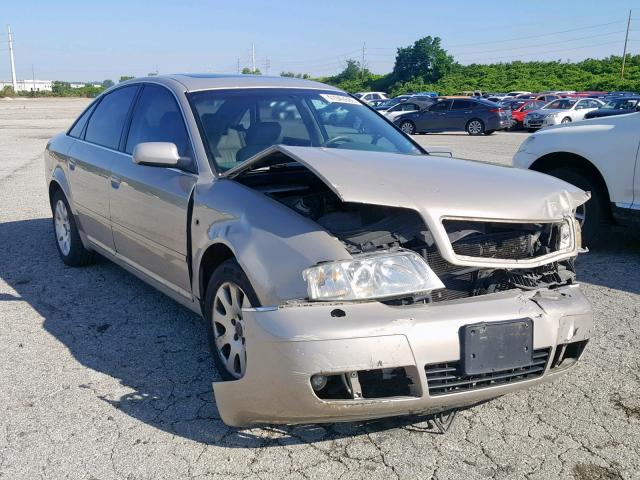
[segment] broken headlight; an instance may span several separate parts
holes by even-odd
[[[358,256],[350,260],[324,263],[304,270],[303,277],[306,281],[310,300],[358,300],[397,297],[444,288],[444,285],[422,258],[416,253],[409,251],[398,251]]]

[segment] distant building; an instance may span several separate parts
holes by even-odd
[[[97,88],[103,87],[102,86],[102,85],[98,83],[83,83],[74,82],[70,83],[70,88],[75,89],[84,88],[82,87],[89,86]]]
[[[77,89],[85,87],[86,84],[84,83],[70,83],[70,88],[75,89]]]
[[[41,91],[45,91],[52,92],[52,81],[48,80],[21,80],[17,82],[17,91],[28,91],[26,92],[34,91],[36,92]],[[12,87],[11,81],[0,81],[0,90],[4,89],[7,86]]]

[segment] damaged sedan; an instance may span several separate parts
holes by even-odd
[[[213,387],[220,416],[229,425],[350,421],[398,415],[449,412],[556,378],[579,361],[592,331],[592,310],[575,280],[574,260],[581,250],[581,232],[574,211],[590,198],[587,193],[563,181],[539,173],[432,155],[367,106],[336,88],[307,80],[248,76],[174,75],[137,79],[119,84],[98,97],[68,130],[51,139],[45,151],[45,167],[57,249],[62,260],[71,267],[90,264],[98,252],[205,318],[209,341],[220,379]]]

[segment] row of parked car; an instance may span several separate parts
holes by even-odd
[[[640,95],[630,92],[588,92],[552,91],[537,93],[513,91],[506,94],[479,94],[470,96],[440,97],[434,92],[425,92],[403,95],[390,99],[382,92],[361,92],[356,95],[392,121],[404,132],[410,134],[450,131],[465,131],[471,135],[489,135],[498,130],[525,128],[530,131],[552,125],[574,122],[588,118],[593,118],[634,112],[640,110]]]

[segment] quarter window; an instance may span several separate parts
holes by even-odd
[[[88,119],[95,108],[96,103],[94,102],[90,107],[86,109],[84,113],[78,118],[72,127],[68,132],[69,136],[76,138],[80,138],[83,130],[86,124]]]
[[[181,112],[177,103],[170,91],[161,86],[146,84],[136,105],[133,115],[125,149],[126,153],[131,154],[137,144],[145,142],[169,142],[175,144],[181,157],[192,157],[189,138]]]
[[[117,149],[119,145],[125,121],[132,102],[138,90],[138,86],[130,86],[118,89],[106,95],[99,103],[89,121],[85,136],[86,141],[110,148]]]

